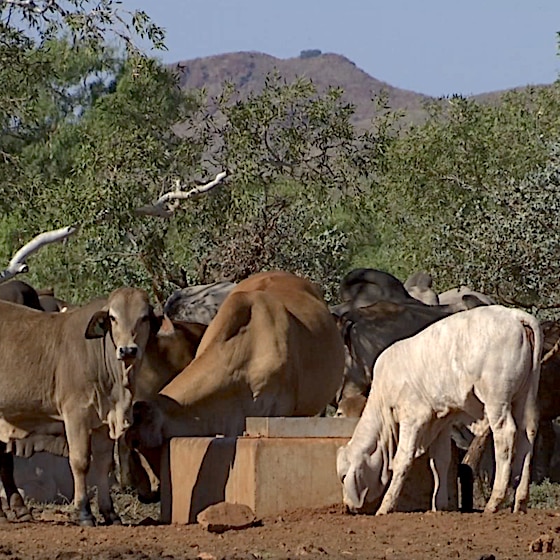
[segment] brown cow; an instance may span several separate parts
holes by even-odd
[[[177,436],[241,435],[247,416],[309,416],[321,412],[335,394],[341,382],[344,365],[344,347],[335,323],[318,289],[310,282],[287,272],[260,272],[238,284],[224,302],[203,336],[194,361],[160,391],[159,395],[152,401],[136,403],[134,407],[134,424],[125,438],[144,451],[153,451],[148,455],[155,471],[159,471],[160,447],[166,439]]]
[[[146,349],[145,356],[137,376],[135,388],[135,399],[140,400],[154,399],[157,394],[168,382],[185,368],[193,359],[207,326],[203,324],[172,320],[164,315],[158,334],[150,336]],[[137,450],[131,450],[122,437],[118,443],[120,474],[120,482],[122,486],[133,486],[137,490],[140,501],[148,504],[159,500],[159,482],[147,463]]]
[[[86,475],[92,458],[92,471],[97,484],[99,509],[106,523],[119,523],[120,519],[114,510],[109,490],[108,475],[112,464],[113,440],[118,438],[130,424],[135,377],[142,360],[151,330],[157,330],[159,325],[144,291],[131,288],[121,288],[113,292],[107,300],[96,300],[85,306],[65,313],[42,313],[6,302],[0,303],[0,439],[10,450],[17,451],[17,440],[25,437],[36,441],[35,450],[40,447],[49,451],[49,441],[57,442],[62,434],[66,436],[71,467],[74,479],[74,502],[82,524],[91,525],[95,523],[86,489]],[[22,500],[15,486],[6,490],[8,502],[19,518],[27,513]],[[2,459],[11,458],[9,454],[2,454]],[[0,519],[6,514],[0,510]]]

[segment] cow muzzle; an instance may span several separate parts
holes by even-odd
[[[131,345],[129,346],[119,346],[117,349],[117,359],[124,362],[128,365],[134,362],[137,358],[139,354],[139,349],[137,345]]]

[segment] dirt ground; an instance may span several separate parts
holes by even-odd
[[[91,559],[109,560],[124,559],[136,560],[163,559],[257,559],[322,558],[411,560],[463,558],[473,560],[529,559],[544,554],[547,559],[560,558],[560,511],[534,509],[525,515],[515,515],[505,511],[495,515],[450,513],[398,513],[380,517],[347,514],[341,505],[319,510],[300,510],[261,520],[260,526],[218,534],[210,533],[198,525],[162,525],[146,524],[112,527],[83,528],[69,523],[64,513],[34,511],[35,522],[4,524],[0,526],[0,559],[51,559],[58,560]],[[552,552],[530,552],[531,544],[541,542],[545,548],[552,540]]]

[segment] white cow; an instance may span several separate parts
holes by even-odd
[[[517,487],[513,511],[525,511],[528,497],[531,458],[537,426],[537,395],[543,339],[539,322],[532,316],[522,311],[495,305],[475,309],[452,315],[433,324],[415,336],[395,343],[382,353],[375,364],[372,388],[363,414],[349,443],[337,452],[337,473],[343,484],[344,503],[353,511],[363,509],[365,502],[377,502],[388,487],[376,514],[382,514],[394,511],[406,477],[415,458],[428,451],[435,484],[432,503],[434,511],[448,507],[447,474],[450,462],[450,432],[453,426],[486,416],[494,436],[496,473],[493,489],[485,511],[495,512],[503,500],[512,474]]]

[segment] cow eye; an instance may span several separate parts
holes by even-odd
[[[116,317],[114,315],[110,314],[109,313],[109,318],[111,322],[115,322],[116,321]]]
[[[149,316],[147,315],[143,316],[142,315],[141,322],[147,322],[149,320]]]

